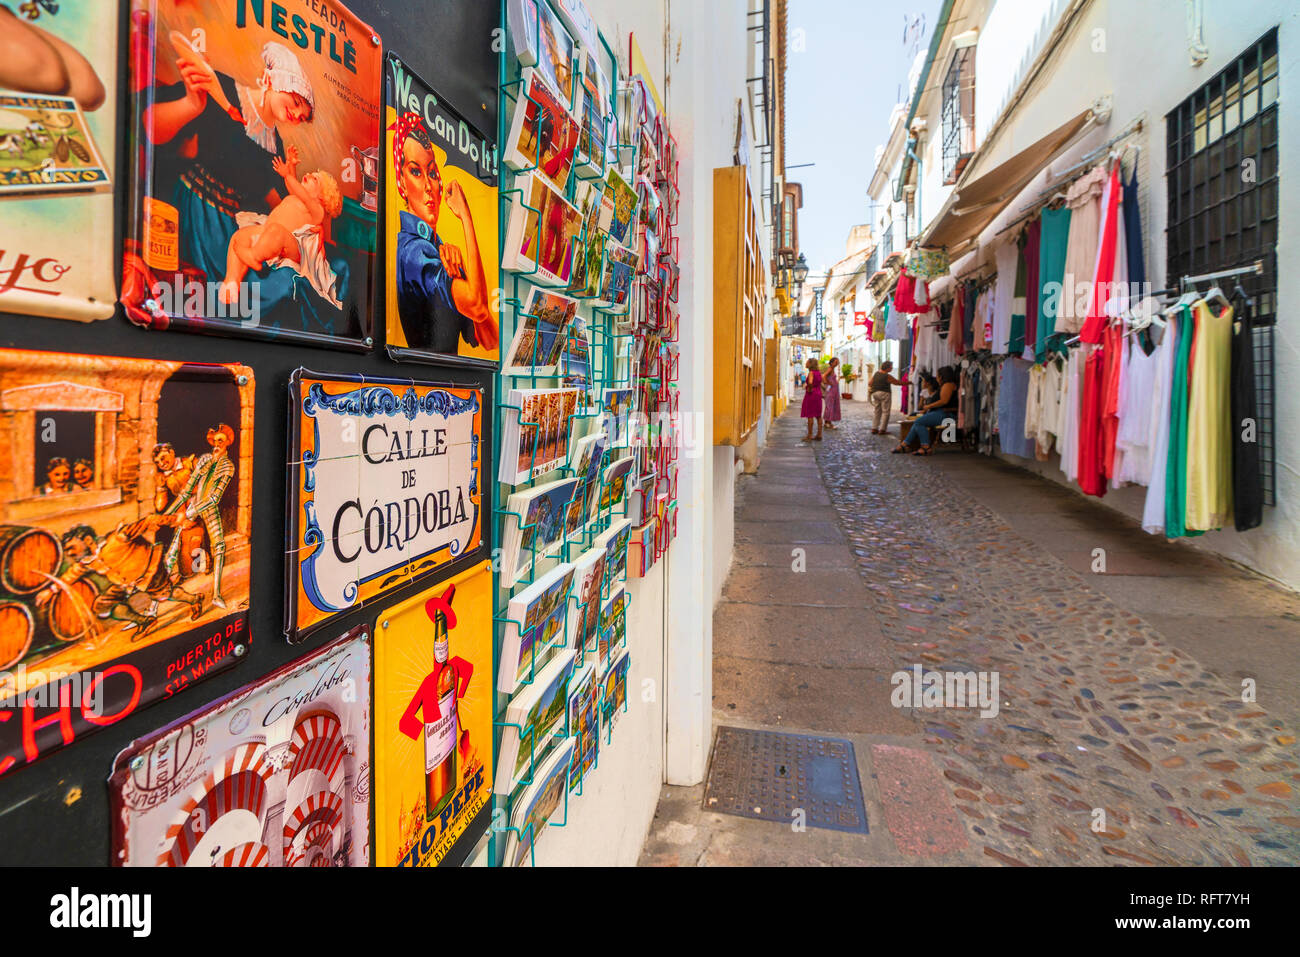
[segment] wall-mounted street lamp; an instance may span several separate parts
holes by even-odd
[[[793,270],[794,282],[801,287],[804,282],[807,278],[809,272],[809,268],[806,261],[805,255],[801,251]]]

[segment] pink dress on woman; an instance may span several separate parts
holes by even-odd
[[[805,386],[805,394],[801,407],[801,418],[820,419],[822,412],[823,405],[821,388],[822,378],[820,371],[814,371],[809,372]]]
[[[837,422],[841,420],[841,398],[839,386],[839,376],[832,370],[826,375],[827,389],[824,404],[823,421],[830,422]]]

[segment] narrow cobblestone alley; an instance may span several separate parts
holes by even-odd
[[[897,438],[871,435],[864,405],[846,402],[842,426],[809,449],[795,408],[775,424],[757,475],[744,478],[737,496],[735,560],[714,618],[714,725],[843,736],[854,744],[870,829],[865,836],[747,819],[703,810],[704,787],[666,787],[640,862],[645,865],[812,864],[1066,864],[1283,865],[1300,863],[1300,777],[1294,730],[1300,717],[1296,650],[1300,645],[1300,597],[1210,555],[1150,537],[1120,514],[995,459],[950,451],[928,459],[887,454]],[[975,710],[894,708],[890,675],[918,665],[927,670],[997,672],[1001,711],[985,719]],[[1243,701],[1243,678],[1256,681],[1256,701]],[[1096,548],[1105,549],[1106,574],[1093,573]],[[798,548],[806,558],[806,572],[792,570]]]

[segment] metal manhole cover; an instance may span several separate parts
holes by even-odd
[[[704,799],[704,809],[790,825],[801,808],[806,826],[861,833],[869,832],[853,744],[843,739],[720,727],[716,737]]]

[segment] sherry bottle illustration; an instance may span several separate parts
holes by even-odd
[[[449,666],[449,645],[445,615],[439,611],[435,615],[435,633],[434,648],[436,681],[435,690],[438,706],[438,717],[431,721],[426,710],[424,728],[426,780],[426,818],[433,821],[453,796],[457,783],[456,752],[458,726],[456,674]]]
[[[426,601],[425,612],[433,626],[434,666],[410,701],[399,723],[400,731],[413,740],[424,739],[425,761],[426,820],[432,822],[440,816],[455,795],[459,782],[458,752],[469,754],[467,734],[461,730],[458,703],[465,696],[473,670],[472,664],[463,658],[451,656],[449,638],[456,625],[456,616],[451,607],[456,587],[452,584],[444,593]]]

